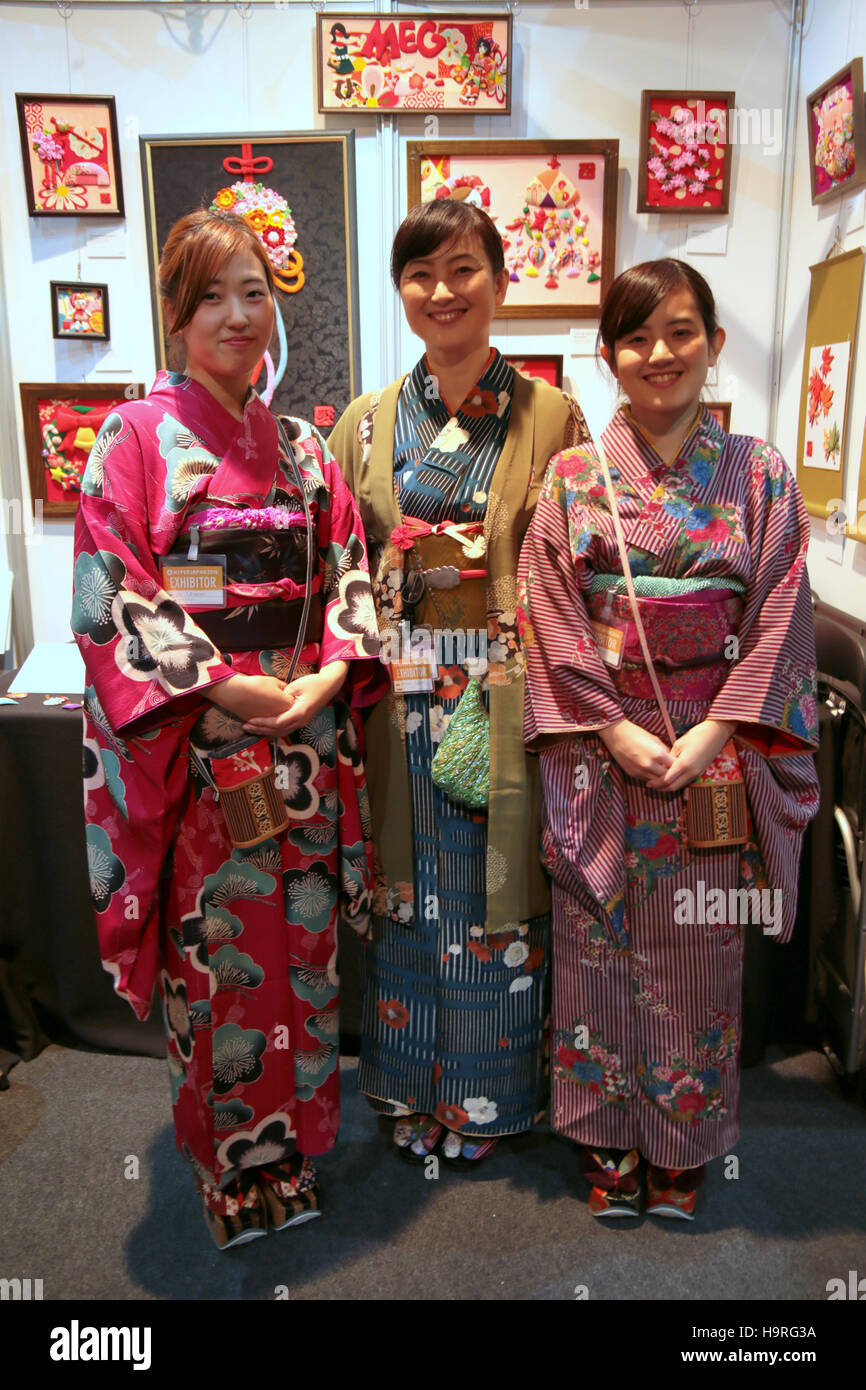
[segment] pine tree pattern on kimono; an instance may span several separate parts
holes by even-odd
[[[793,929],[802,834],[818,806],[813,750],[817,737],[815,652],[805,558],[809,534],[803,502],[781,455],[763,440],[725,434],[704,409],[674,464],[665,464],[621,410],[603,435],[649,646],[677,734],[709,717],[737,724],[734,741],[750,804],[751,834],[744,847],[691,850],[685,840],[684,796],[652,791],[620,769],[595,731],[625,717],[665,739],[664,724],[643,664],[628,602],[601,468],[592,449],[570,449],[552,460],[521,557],[519,617],[526,646],[528,687],[525,726],[527,744],[539,741],[545,806],[542,855],[553,884],[554,1125],[569,1137],[594,1146],[638,1148],[653,1164],[690,1168],[726,1151],[736,1139],[743,919],[720,911],[684,923],[681,890],[720,889],[719,901],[740,905],[739,889],[780,891],[781,910],[770,929],[782,941]],[[608,665],[600,657],[593,621],[623,632],[621,665]]]
[[[244,1169],[332,1147],[338,1124],[336,922],[340,909],[364,932],[370,905],[372,851],[364,772],[349,700],[360,704],[379,648],[362,527],[352,498],[321,436],[303,421],[287,421],[289,442],[311,512],[316,546],[313,587],[323,604],[323,638],[304,644],[296,675],[345,659],[351,670],[341,697],[274,745],[277,777],[291,822],[287,832],[248,850],[233,848],[212,791],[190,762],[190,744],[203,756],[243,736],[241,721],[201,693],[232,673],[287,676],[291,648],[220,653],[195,620],[162,587],[158,558],[185,546],[190,528],[212,519],[256,531],[265,555],[285,539],[288,519],[302,517],[303,503],[289,459],[278,448],[276,421],[254,395],[239,422],[191,378],[162,373],[149,396],[110,415],[91,453],[77,519],[73,626],[87,669],[84,746],[87,852],[103,962],[117,989],[144,1018],[157,985],[165,1019],[178,1145],[207,1179],[225,1183]],[[263,601],[302,595],[304,582],[233,566],[230,554],[226,604],[239,629]]]

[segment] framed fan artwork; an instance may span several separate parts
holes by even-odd
[[[29,216],[35,217],[118,217],[123,215],[124,208],[115,101],[113,96],[47,95],[16,93],[16,100]]]
[[[617,140],[412,141],[407,144],[409,205],[448,197],[476,204],[491,216],[502,237],[509,280],[506,302],[496,310],[495,318],[595,318],[614,274],[618,154]]]
[[[659,90],[643,90],[642,98],[638,175],[637,212],[646,213],[726,214],[729,210],[732,152],[731,125],[735,103],[734,92]]]
[[[276,340],[258,366],[252,384],[274,412],[302,416],[327,433],[359,389],[359,333],[357,317],[357,244],[355,220],[354,133],[319,131],[283,134],[142,137],[140,141],[147,225],[153,320],[157,362],[162,367],[169,365],[169,343],[158,290],[157,261],[169,229],[178,218],[202,207],[241,215],[256,233],[273,268],[277,309]]]

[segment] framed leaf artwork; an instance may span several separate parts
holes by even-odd
[[[731,174],[731,122],[735,99],[733,92],[654,90],[644,90],[642,94],[641,125],[639,150],[637,212],[716,214],[728,212]]]
[[[53,338],[58,339],[72,339],[98,341],[108,341],[110,336],[108,296],[108,285],[100,283],[84,283],[72,281],[50,281]]]
[[[863,86],[863,60],[859,57],[852,60],[807,97],[807,140],[810,166],[811,200],[813,205],[863,186],[866,181],[866,111]]]
[[[75,513],[80,499],[82,479],[92,447],[107,416],[117,405],[145,394],[144,385],[134,383],[53,383],[23,383],[19,385],[32,502],[35,510],[37,501],[41,501],[44,516],[67,516]]]
[[[618,152],[618,141],[547,140],[408,142],[408,204],[450,197],[477,204],[492,217],[502,237],[509,280],[506,302],[496,310],[495,318],[595,318],[614,273]]]
[[[201,207],[231,212],[244,218],[257,234],[273,268],[276,286],[277,338],[256,369],[253,385],[275,412],[301,416],[327,432],[358,391],[359,333],[357,317],[357,244],[355,222],[354,133],[317,131],[288,134],[185,136],[149,136],[140,140],[148,240],[153,319],[157,364],[169,365],[169,343],[158,290],[158,260],[168,232],[178,218]]]
[[[322,9],[316,20],[318,105],[319,113],[351,111],[352,115],[432,112],[477,115],[511,113],[512,23],[511,14],[459,13],[407,14],[342,12]]]
[[[16,94],[24,173],[29,215],[35,217],[117,217],[123,215],[124,209],[115,102],[112,96]]]

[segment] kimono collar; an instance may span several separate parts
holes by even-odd
[[[654,479],[661,474],[679,473],[690,476],[702,486],[708,482],[723,452],[727,435],[707,407],[701,403],[691,428],[683,442],[675,459],[668,463],[661,458],[626,407],[620,407],[607,427],[602,438],[606,450],[617,454],[634,452],[635,447],[650,476]]]
[[[267,496],[275,477],[278,452],[277,422],[252,388],[239,421],[202,385],[192,378],[173,372],[159,372],[148,400],[167,408],[198,434],[221,459],[219,466],[209,480],[208,495],[231,503],[251,505]]]

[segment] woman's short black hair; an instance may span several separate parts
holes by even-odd
[[[504,268],[504,251],[500,234],[492,220],[483,210],[474,205],[458,199],[447,197],[416,205],[409,212],[396,233],[391,252],[391,275],[394,286],[399,289],[402,272],[410,261],[427,257],[442,245],[457,241],[463,236],[476,235],[481,242],[494,274],[498,275]]]
[[[719,328],[714,298],[709,285],[701,274],[685,262],[671,257],[641,263],[626,270],[615,279],[604,299],[601,309],[598,342],[613,354],[615,343],[641,326],[670,292],[684,286],[694,293],[709,341]]]

